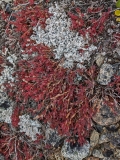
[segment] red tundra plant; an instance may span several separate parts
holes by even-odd
[[[76,74],[84,74],[80,69],[72,70],[65,69],[59,66],[59,62],[54,61],[51,56],[51,51],[47,46],[41,45],[37,45],[33,47],[39,55],[29,60],[21,60],[18,64],[19,71],[16,72],[16,78],[17,76],[15,87],[11,92],[15,91],[14,99],[18,102],[25,106],[28,102],[30,100],[36,101],[37,105],[37,108],[33,109],[33,113],[35,114],[37,119],[42,120],[46,123],[49,122],[52,128],[56,128],[60,135],[66,135],[70,137],[74,135],[78,137],[78,140],[80,144],[86,143],[85,142],[86,137],[88,137],[91,127],[91,119],[94,113],[94,109],[93,109],[89,100],[89,94],[87,97],[87,92],[91,86],[94,87],[94,83],[90,82],[88,87],[88,81],[81,83],[75,84]]]
[[[0,56],[0,75],[4,68],[3,65],[4,61],[2,56]]]
[[[18,131],[12,129],[9,124],[5,123],[1,123],[0,126],[0,135],[1,133],[0,140],[0,145],[1,143],[0,152],[3,156],[4,154],[5,160],[10,160],[10,159],[14,160],[18,159],[21,160],[25,159],[23,160],[30,160],[34,159],[37,155],[37,150],[36,146],[29,142],[29,140],[23,133],[19,133]]]
[[[21,32],[20,43],[23,48],[24,48],[26,47],[26,43],[28,46],[28,44],[32,45],[32,41],[31,41],[30,37],[33,31],[33,27],[37,25],[38,24],[40,24],[43,29],[46,25],[45,22],[46,20],[50,15],[46,9],[42,9],[41,7],[37,5],[32,7],[28,5],[28,6],[24,7],[26,8],[19,11],[16,14],[12,15],[16,17],[16,18],[15,22],[11,22],[15,27],[15,31],[19,32],[20,34]]]
[[[14,11],[10,16],[14,17],[15,20],[10,20],[9,14],[8,14],[4,11],[1,12],[3,18],[7,23],[6,30],[8,34],[11,34],[11,25],[14,26],[13,29],[16,32],[20,33],[19,42],[22,48],[25,48],[27,43],[28,46],[29,45],[33,45],[34,43],[30,38],[33,32],[33,27],[37,25],[41,25],[42,28],[45,28],[46,24],[45,23],[46,19],[50,17],[51,14],[49,13],[47,9],[44,8],[40,5],[33,5],[33,3],[34,1],[29,0],[29,4],[24,2],[28,2],[28,1],[18,0],[20,1],[15,1],[17,2],[17,6],[13,7],[13,11]],[[22,5],[22,3],[26,3],[24,4],[26,5]],[[18,5],[21,4],[21,6]],[[16,11],[17,8],[17,13]]]
[[[19,119],[20,112],[20,108],[18,107],[17,107],[13,110],[11,118],[11,122],[13,127],[18,127]]]
[[[15,0],[14,3],[14,5],[20,5],[18,4],[22,5],[20,4],[30,3],[28,4],[33,5],[35,0]]]
[[[107,12],[101,12],[101,14],[101,15],[97,17],[99,18],[94,18],[93,15],[94,13],[94,16],[99,13],[103,10],[103,7],[99,7],[93,8],[88,7],[87,12],[88,13],[82,13],[80,9],[81,8],[75,8],[75,10],[76,14],[72,13],[73,12],[68,12],[69,17],[71,18],[71,23],[72,21],[71,28],[72,30],[76,30],[81,34],[84,36],[87,34],[89,35],[91,39],[95,40],[99,34],[100,35],[105,30],[105,26],[106,22],[108,19],[110,15],[110,11],[109,7]],[[91,15],[90,19],[89,17],[88,19],[89,15]],[[86,16],[87,14],[87,18]]]

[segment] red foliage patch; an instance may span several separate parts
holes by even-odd
[[[0,139],[0,143],[1,147],[0,148],[0,153],[4,155],[5,156],[5,160],[10,160],[12,157],[12,160],[17,160],[15,159],[24,160],[22,159],[26,160],[29,160],[34,158],[36,153],[36,148],[29,144],[21,133],[18,134],[18,133],[10,129],[9,125],[5,123],[3,123],[0,127],[1,134]]]
[[[88,34],[90,37],[91,38],[95,41],[95,40],[99,34],[100,35],[104,31],[106,22],[108,19],[110,14],[110,10],[109,8],[107,12],[102,12],[101,12],[101,16],[100,14],[99,18],[95,18],[92,16],[86,20],[86,18],[85,14],[82,13],[80,9],[79,8],[75,8],[76,14],[71,13],[73,12],[68,12],[69,17],[70,16],[72,24],[71,23],[71,28],[72,30],[76,30],[81,34],[84,36],[88,33]],[[86,15],[87,14],[88,14],[87,17],[90,14],[96,13],[96,14],[100,12],[101,10],[102,11],[103,7],[99,7],[97,8],[88,8]]]
[[[13,127],[18,127],[19,119],[20,112],[20,108],[18,107],[16,107],[13,111],[11,118],[11,120]]]
[[[67,135],[70,136],[74,135],[78,135],[78,140],[82,145],[85,141],[85,139],[88,135],[91,128],[91,118],[93,115],[94,111],[89,103],[89,99],[86,95],[87,91],[93,82],[89,82],[90,86],[87,87],[86,81],[84,85],[82,84],[74,84],[77,72],[81,74],[82,70],[74,70],[76,71],[64,69],[57,64],[59,63],[50,59],[49,54],[50,50],[48,47],[41,45],[37,45],[36,49],[39,55],[30,60],[23,60],[19,62],[19,71],[16,73],[18,78],[18,82],[15,86],[18,88],[18,92],[16,91],[15,99],[23,104],[27,103],[29,99],[36,101],[38,104],[38,108],[32,111],[40,112],[36,118],[44,121],[45,122],[50,122],[52,128],[57,128],[58,132],[63,135]]]
[[[4,61],[2,56],[0,56],[0,75],[4,68],[3,65]]]

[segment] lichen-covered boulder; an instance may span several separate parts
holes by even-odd
[[[70,159],[71,160],[83,160],[83,158],[87,157],[89,153],[90,145],[88,142],[82,146],[81,146],[78,144],[77,144],[73,147],[71,147],[69,142],[65,141],[63,146],[61,152],[63,156]]]

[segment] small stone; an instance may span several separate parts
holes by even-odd
[[[116,149],[114,153],[114,155],[116,158],[120,158],[120,149]]]
[[[95,149],[93,151],[93,156],[96,157],[100,158],[104,158],[104,157],[101,150]]]
[[[98,83],[100,83],[102,85],[106,85],[111,81],[111,77],[112,77],[114,73],[112,65],[105,63],[107,64],[104,64],[101,66],[100,71],[97,78]]]
[[[109,142],[109,140],[106,134],[101,134],[99,140],[99,144],[106,143],[104,142]]]
[[[47,143],[55,147],[59,142],[59,141],[63,138],[59,136],[56,130],[52,129],[48,127],[45,132],[46,142]]]
[[[76,145],[74,148],[71,148],[70,143],[65,141],[64,140],[64,144],[62,148],[61,152],[63,156],[70,159],[71,160],[83,160],[83,158],[87,157],[89,153],[90,145],[88,142],[82,146],[81,146],[77,144]]]
[[[91,147],[93,147],[97,145],[99,140],[99,133],[98,132],[94,130],[91,135],[90,138],[90,143]]]
[[[103,156],[106,157],[111,157],[112,154],[113,156],[113,151],[111,150],[106,150],[103,152]]]
[[[107,106],[104,102],[103,100],[99,101],[98,102],[98,106],[96,103],[95,106],[96,104],[98,108],[99,108],[97,112],[93,117],[92,119],[98,124],[102,126],[105,126],[112,125],[120,121],[120,109],[115,107],[114,108],[114,109],[117,114],[114,114],[112,109],[110,108],[112,107]]]
[[[113,136],[110,137],[110,139],[111,143],[118,148],[120,148],[120,134],[117,135]]]
[[[114,150],[116,147],[117,146],[114,146],[110,141],[110,149]]]
[[[118,122],[117,124],[113,124],[109,126],[106,127],[107,130],[113,132],[114,132],[118,131],[119,127],[119,126]]]
[[[1,153],[0,156],[0,160],[5,160],[3,155]]]
[[[105,57],[101,55],[97,55],[96,59],[96,63],[99,68],[103,63],[105,58]]]
[[[6,13],[10,14],[12,12],[11,7],[9,3],[8,2],[5,8]]]
[[[100,134],[99,143],[100,144],[104,143],[105,145],[105,142],[110,142],[110,144],[109,148],[110,148],[112,144],[112,148],[110,149],[117,147],[119,148],[120,146],[120,135],[119,131],[117,132],[110,132],[106,130],[106,132],[101,135]]]
[[[6,100],[4,103],[0,104],[0,107],[6,109],[10,107],[10,106]]]

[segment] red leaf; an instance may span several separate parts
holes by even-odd
[[[34,4],[34,0],[29,0],[30,5],[33,5]]]

